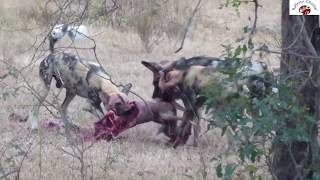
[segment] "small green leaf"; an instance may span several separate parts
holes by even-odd
[[[216,168],[216,175],[220,178],[223,176],[222,171],[222,167],[221,162]]]
[[[255,173],[257,171],[257,167],[253,165],[249,165],[245,166],[245,171],[251,173]]]
[[[241,54],[242,48],[239,46],[238,46],[235,51],[233,57],[237,57]]]
[[[226,180],[231,180],[233,176],[234,169],[231,164],[227,164],[227,166],[225,168],[225,175],[223,179]]]
[[[190,179],[196,179],[191,175],[183,173],[183,177],[184,176]]]
[[[249,31],[249,26],[248,25],[243,28],[244,33],[248,33]]]
[[[247,51],[247,47],[244,43],[242,50],[243,54],[245,55]]]

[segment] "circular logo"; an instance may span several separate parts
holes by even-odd
[[[311,8],[310,7],[306,5],[303,5],[299,8],[299,12],[304,15],[308,15],[311,11]]]

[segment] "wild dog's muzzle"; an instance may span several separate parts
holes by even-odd
[[[131,103],[128,99],[127,96],[122,93],[118,93],[120,94],[114,94],[110,95],[109,100],[110,101],[104,102],[106,101],[102,100],[104,104],[107,109],[105,110],[110,111],[110,110],[112,111],[118,116],[120,116],[128,114],[132,107]]]

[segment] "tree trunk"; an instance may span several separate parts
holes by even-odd
[[[281,83],[290,84],[299,95],[299,101],[301,105],[307,107],[310,113],[314,114],[318,122],[320,113],[320,93],[319,89],[320,79],[319,63],[320,59],[318,56],[320,53],[320,32],[318,16],[289,16],[289,0],[282,0],[282,20],[281,24],[282,28],[282,39],[281,74]],[[273,154],[274,152],[272,168],[273,173],[277,178],[273,179],[287,180],[298,179],[312,179],[316,176],[313,170],[308,171],[304,171],[304,168],[309,169],[311,165],[319,165],[319,146],[317,141],[318,131],[316,123],[311,126],[309,134],[311,142],[309,143],[296,141],[292,142],[273,144]],[[294,126],[297,124],[287,124],[287,126]]]

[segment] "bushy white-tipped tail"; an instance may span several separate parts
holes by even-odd
[[[84,25],[79,25],[81,26],[69,26],[68,29],[68,35],[70,38],[70,39],[74,41],[74,40],[78,40],[87,39],[89,35],[88,28],[88,27]]]
[[[86,39],[89,37],[88,27],[84,25],[74,26],[76,25],[60,24],[59,24],[54,26],[51,33],[50,33],[52,38],[56,40],[60,40],[61,39],[67,34],[68,36],[72,41]]]

